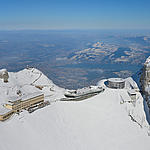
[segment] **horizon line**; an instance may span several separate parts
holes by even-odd
[[[22,29],[0,29],[0,31],[29,31],[27,30],[31,31],[29,30],[37,31],[41,31],[39,30],[43,31],[41,30],[48,31],[60,31],[69,30],[67,31],[72,30],[86,30],[84,31],[89,30],[150,30],[150,28],[104,28],[90,29],[84,29],[80,28],[80,29],[75,28],[69,29],[70,28],[66,29],[68,28],[64,29],[49,29],[51,28],[47,29],[43,29],[45,28],[41,29],[40,28],[38,29],[31,28],[27,29],[29,28],[26,28]]]

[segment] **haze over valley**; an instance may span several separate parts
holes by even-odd
[[[44,73],[58,85],[62,87],[71,89],[75,89],[83,87],[90,85],[95,85],[100,79],[112,77],[121,77],[125,78],[133,75],[140,69],[145,60],[150,54],[150,31],[148,30],[139,31],[133,30],[67,30],[20,30],[16,31],[0,31],[0,68],[6,68],[10,71],[18,71],[22,69],[26,68],[26,66],[31,66],[40,69]]]

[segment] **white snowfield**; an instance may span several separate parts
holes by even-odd
[[[106,88],[104,92],[82,101],[57,101],[48,106],[38,110],[30,114],[26,111],[24,111],[18,115],[16,114],[8,120],[4,122],[0,122],[0,150],[142,150],[140,149],[149,150],[150,148],[150,137],[148,136],[149,130],[149,126],[146,120],[143,104],[143,99],[140,93],[137,91],[137,99],[136,103],[132,104],[131,99],[127,93],[127,91],[130,87],[129,85],[135,83],[130,77],[130,83],[126,82],[126,89],[114,89]],[[34,85],[42,86],[44,87],[41,91],[43,91],[47,100],[58,99],[62,97],[65,90],[58,87],[38,70],[34,69],[28,70],[26,69],[17,73],[9,73],[10,78],[8,83],[4,83],[0,80],[0,93],[1,101],[3,104],[8,96],[15,96],[16,90],[21,90],[22,93],[40,91]],[[104,86],[104,80],[97,84]]]
[[[29,92],[29,94],[39,92],[43,92],[45,97],[45,100],[53,101],[57,98],[62,97],[62,94],[63,96],[65,90],[57,86],[50,80],[40,71],[34,68],[28,68],[30,69],[25,69],[16,73],[10,72],[9,75],[8,83],[4,83],[3,80],[0,80],[0,102],[1,104],[6,102],[10,97],[18,97],[17,92],[21,91],[22,96],[27,96]],[[38,88],[35,87],[42,87],[42,91]]]

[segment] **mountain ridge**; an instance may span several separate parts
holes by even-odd
[[[45,99],[50,101],[51,105],[38,110],[30,114],[24,110],[18,115],[16,114],[8,120],[4,122],[0,122],[0,130],[1,134],[0,139],[0,150],[8,150],[12,149],[19,150],[20,148],[23,150],[38,150],[42,149],[46,150],[51,149],[58,150],[63,149],[70,150],[80,149],[84,150],[97,149],[112,149],[112,145],[115,150],[124,149],[135,149],[137,150],[143,148],[148,150],[150,145],[148,136],[149,132],[149,126],[146,120],[143,104],[143,99],[140,93],[138,91],[136,105],[133,104],[127,92],[131,88],[130,85],[136,84],[132,78],[126,78],[126,89],[113,89],[106,87],[104,84],[105,80],[101,80],[97,85],[105,87],[105,91],[95,96],[82,101],[60,101],[58,100],[64,96],[65,89],[59,88],[43,74],[38,70],[34,68],[29,68],[16,73],[9,73],[8,83],[4,83],[0,81],[1,100],[3,97],[3,104],[6,97],[9,96],[17,95],[17,91],[20,90],[22,94],[35,91],[41,91],[45,94]]]

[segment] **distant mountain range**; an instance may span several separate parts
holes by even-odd
[[[101,79],[112,77],[123,77],[123,78],[131,76],[137,72],[142,66],[145,60],[150,54],[150,35],[144,32],[139,34],[134,32],[132,33],[117,32],[85,31],[18,31],[8,31],[2,32],[1,30],[0,35],[0,68],[6,68],[10,71],[16,72],[28,66],[34,67],[39,69],[50,78],[52,79],[54,83],[64,88],[75,89],[84,87],[92,84],[94,85]]]

